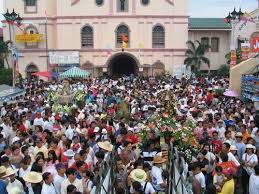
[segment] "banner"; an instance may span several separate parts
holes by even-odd
[[[42,40],[43,35],[41,34],[20,34],[16,35],[16,42],[19,43],[35,43],[42,42],[43,38]]]
[[[231,65],[233,66],[237,64],[237,57],[236,52],[237,51],[233,50],[231,52]]]
[[[248,43],[241,43],[242,57],[242,61],[247,60],[249,58],[250,44]]]
[[[252,51],[256,53],[259,53],[259,37],[254,37],[252,40]]]
[[[68,51],[66,52],[49,52],[49,63],[52,64],[78,64],[80,63],[80,59],[79,52],[77,51]]]

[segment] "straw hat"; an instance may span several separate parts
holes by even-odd
[[[5,178],[15,174],[18,170],[17,169],[13,169],[10,167],[8,168],[7,168],[4,176],[2,177]]]
[[[6,167],[2,166],[0,166],[0,174],[2,174],[6,172]]]
[[[153,162],[155,164],[159,164],[164,163],[167,161],[163,158],[161,157],[163,156],[158,155],[154,157]]]
[[[75,154],[73,150],[71,149],[70,149],[65,152],[64,153],[65,156],[69,157],[73,157]]]
[[[141,169],[135,169],[130,173],[130,177],[135,181],[140,182],[140,183],[145,181],[147,179],[147,175],[145,171]]]
[[[246,147],[246,149],[255,149],[255,147],[251,144],[247,144]]]
[[[32,171],[28,173],[23,177],[24,181],[31,183],[39,183],[43,180],[42,175],[41,173],[37,173],[37,172]]]
[[[97,145],[101,148],[107,151],[111,152],[113,150],[113,146],[110,142],[106,141],[104,142],[98,142]]]
[[[238,137],[243,137],[243,136],[241,132],[237,132],[235,136]]]
[[[238,150],[236,146],[235,145],[231,145],[229,150],[232,151],[237,151]]]

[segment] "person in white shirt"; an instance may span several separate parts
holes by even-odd
[[[66,179],[65,171],[66,171],[65,165],[63,163],[59,163],[56,165],[56,169],[58,173],[54,178],[54,186],[56,190],[57,194],[61,194],[61,186],[62,182]]]
[[[14,168],[8,167],[10,168],[7,168],[5,173],[6,175],[1,178],[8,178],[8,176],[10,181],[8,183],[6,188],[8,193],[10,193],[10,192],[14,187],[19,188],[20,192],[21,190],[20,194],[25,194],[24,189],[22,183],[18,180],[16,178],[16,174],[17,170],[12,169]]]
[[[240,166],[240,164],[234,155],[230,152],[229,153],[230,145],[228,142],[224,142],[222,146],[222,151],[226,153],[227,153],[228,157],[228,161],[232,161],[237,165],[235,166]]]
[[[68,178],[64,180],[61,185],[61,194],[67,194],[67,189],[68,185],[74,185],[77,189],[77,191],[82,192],[84,191],[83,187],[83,183],[82,180],[77,179],[76,176],[76,170],[72,168],[68,168],[66,172],[67,177]]]
[[[72,122],[71,124],[67,129],[65,133],[66,137],[70,140],[72,140],[74,135],[75,127],[75,126]]]
[[[253,145],[249,144],[247,144],[246,147],[246,153],[243,154],[242,159],[242,164],[245,171],[242,175],[242,185],[246,185],[242,187],[245,194],[246,192],[247,194],[248,188],[247,188],[249,184],[249,179],[252,174],[254,174],[254,168],[258,163],[258,159],[256,154],[254,154],[255,147]]]
[[[253,174],[250,176],[249,185],[249,194],[258,194],[259,192],[259,165],[257,164],[254,168],[255,174]]]
[[[42,177],[44,181],[41,192],[41,194],[56,194],[56,192],[53,182],[53,177],[51,173],[49,172],[45,172],[42,176]]]
[[[44,127],[44,122],[42,116],[41,118],[41,113],[39,112],[36,113],[36,118],[34,119],[33,126],[39,126]]]
[[[191,169],[193,174],[195,178],[200,184],[202,193],[205,191],[206,184],[205,181],[205,177],[201,170],[198,162],[195,162],[191,164]]]
[[[20,165],[21,163],[20,168],[18,172],[18,176],[21,178],[23,177],[31,171],[31,167],[29,163],[28,165],[29,161],[27,158],[23,158],[20,163]]]

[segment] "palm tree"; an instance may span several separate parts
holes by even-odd
[[[8,45],[12,42],[10,41],[0,41],[0,59],[3,63],[3,65],[5,61],[6,62],[8,66],[9,69],[8,55],[9,57],[10,51]]]
[[[197,47],[196,47],[195,43],[191,41],[187,41],[186,45],[187,43],[188,48],[185,53],[186,59],[184,60],[184,64],[186,64],[186,67],[190,67],[193,72],[196,73],[197,73],[200,68],[202,63],[204,63],[208,65],[209,70],[210,72],[210,60],[203,55],[205,55],[205,51],[209,48],[209,45],[206,45],[201,43],[197,40],[195,42],[197,43]]]

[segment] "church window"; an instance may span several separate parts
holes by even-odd
[[[122,47],[123,37],[126,37],[127,39],[127,46],[129,47],[130,40],[129,37],[130,39],[129,34],[129,30],[127,26],[125,25],[121,25],[117,28],[116,33],[116,46],[117,48]]]
[[[141,3],[144,5],[148,5],[150,1],[151,0],[141,0]]]
[[[103,5],[104,1],[105,0],[96,0],[96,4],[99,6]]]
[[[164,27],[160,25],[156,25],[153,29],[152,36],[152,42],[153,48],[164,48],[165,46],[165,31]]]
[[[117,0],[117,10],[120,12],[124,12],[128,11],[128,0]]]
[[[89,26],[86,26],[82,28],[81,33],[81,46],[84,48],[93,48],[93,28]]]
[[[211,52],[219,52],[219,38],[217,37],[212,37],[211,40]]]
[[[25,0],[25,6],[36,6],[36,0]]]
[[[202,37],[201,40],[201,44],[206,45],[204,46],[209,46],[209,38],[207,37]],[[209,47],[207,47],[205,51],[206,52],[210,51],[209,50]]]

